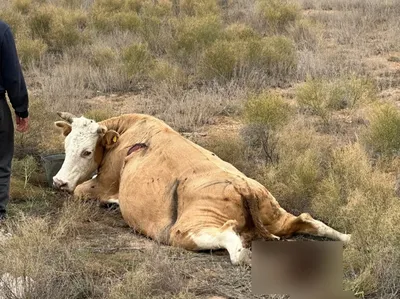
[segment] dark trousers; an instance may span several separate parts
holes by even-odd
[[[14,151],[14,128],[12,116],[10,109],[4,96],[0,95],[0,216],[6,213],[6,207],[8,203],[9,199],[10,184],[11,168],[11,164]]]

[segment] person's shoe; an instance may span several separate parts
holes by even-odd
[[[0,216],[0,224],[6,220],[7,218],[6,214],[4,213],[5,214],[1,213]]]

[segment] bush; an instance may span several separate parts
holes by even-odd
[[[202,146],[214,153],[220,158],[225,161],[231,164],[241,171],[248,175],[253,172],[254,172],[254,168],[251,162],[247,158],[248,153],[248,149],[243,141],[239,138],[235,136],[213,136],[207,140]]]
[[[147,10],[142,13],[141,18],[142,24],[140,30],[141,38],[148,43],[150,49],[157,54],[164,55],[170,48],[173,41],[171,30],[171,22],[172,22],[168,16],[154,16],[152,10],[149,11]]]
[[[296,44],[297,48],[302,50],[303,49],[308,49],[312,51],[316,51],[318,46],[320,36],[318,30],[318,25],[312,22],[308,19],[300,19],[296,21],[294,26],[291,31],[291,35]]]
[[[279,156],[276,151],[277,141],[278,143],[277,130],[287,123],[292,112],[290,107],[277,92],[264,92],[264,93],[251,97],[245,104],[243,113],[246,124],[241,133],[246,143],[249,147],[253,148],[253,154],[260,158],[266,162],[276,163],[279,159]],[[254,152],[258,150],[258,154]]]
[[[83,30],[87,27],[87,17],[85,13],[79,10],[64,9],[60,7],[56,7],[51,5],[43,5],[35,9],[32,13],[29,20],[29,24],[33,37],[43,39],[46,43],[51,51],[61,52],[66,49],[90,41],[87,31]]]
[[[173,27],[174,31],[173,37],[174,41],[172,45],[172,53],[183,62],[190,62],[191,59],[196,59],[199,54],[201,53],[204,48],[212,44],[222,33],[221,20],[215,16],[205,16],[201,17],[186,17],[176,20]]]
[[[398,199],[394,196],[392,180],[390,176],[374,169],[369,161],[368,156],[359,144],[355,143],[334,149],[326,177],[318,187],[318,191],[312,202],[312,206],[315,216],[342,231],[352,233],[352,241],[349,247],[344,251],[345,271],[348,286],[354,291],[362,291],[365,295],[394,294],[393,282],[399,277],[400,273],[390,266],[384,267],[381,260],[388,261],[388,265],[394,264],[399,265],[400,257],[397,250],[393,250],[400,244],[398,229],[394,225],[393,219],[400,216],[400,205]]]
[[[240,60],[240,57],[236,47],[238,43],[226,41],[217,41],[212,45],[206,49],[199,63],[200,67],[200,74],[201,78],[208,80],[216,78],[220,81],[227,81],[233,78],[235,74],[235,70]]]
[[[319,79],[312,79],[308,78],[307,81],[296,89],[296,95],[298,103],[300,107],[309,111],[313,114],[317,115],[322,118],[323,122],[329,122],[331,115],[331,111],[327,108],[328,97],[327,93],[326,86],[323,80]]]
[[[150,72],[152,68],[154,63],[153,58],[148,49],[147,45],[140,43],[135,43],[125,49],[123,55],[123,61],[125,65],[126,70],[129,76],[135,76],[144,77]]]
[[[19,12],[15,10],[11,9],[3,9],[5,10],[0,10],[0,19],[9,25],[12,32],[15,37],[18,37],[19,35],[24,33],[25,29],[25,23],[24,16]]]
[[[326,163],[330,160],[330,148],[334,142],[332,138],[317,133],[313,128],[309,128],[302,120],[295,120],[283,127],[279,132],[276,147],[276,152],[279,157],[278,162],[273,165],[267,165],[264,178],[265,185],[270,187],[271,192],[276,195],[280,202],[293,213],[300,213],[311,210],[311,203],[321,180],[323,179],[327,167]]]
[[[247,46],[245,68],[249,68],[266,74],[275,78],[279,78],[283,79],[290,75],[294,71],[297,64],[296,51],[292,41],[282,36],[273,36],[264,38],[261,40],[250,40]]]
[[[124,6],[115,10],[109,9],[105,9],[102,5],[102,1],[98,2],[95,2],[92,13],[92,17],[93,23],[96,29],[103,32],[110,32],[117,29],[124,30],[139,30],[141,23],[141,19],[135,11],[131,11]]]
[[[296,93],[297,99],[300,107],[322,118],[323,121],[327,123],[331,118],[333,111],[337,110],[358,108],[377,99],[377,89],[373,82],[368,79],[354,76],[345,76],[335,80],[313,79],[307,78],[306,82],[297,88]]]
[[[40,60],[47,50],[47,46],[45,42],[41,39],[30,39],[23,37],[25,38],[20,38],[17,42],[18,54],[21,61],[22,66],[25,67]]]
[[[242,23],[234,23],[227,26],[224,32],[224,35],[227,40],[240,40],[259,39],[261,38],[259,34],[252,28]]]
[[[179,66],[172,64],[165,60],[159,59],[156,60],[153,68],[150,74],[151,79],[158,83],[163,82],[174,85],[187,85],[187,78],[182,70]]]
[[[270,33],[286,31],[288,27],[294,24],[296,20],[300,17],[300,8],[295,4],[287,0],[282,1],[280,0],[258,0],[257,3],[258,12],[262,23]]]
[[[252,38],[242,41],[217,40],[205,50],[199,62],[199,72],[201,78],[210,80],[217,79],[224,81],[234,78],[247,78],[253,75],[261,78],[269,77],[283,79],[294,71],[296,64],[296,53],[293,43],[289,40],[280,36],[275,36],[262,39]]]
[[[377,99],[377,89],[375,85],[372,81],[367,78],[360,78],[353,75],[348,77],[343,77],[337,80],[333,81],[330,85],[328,105],[334,109],[353,108],[357,108],[365,104],[373,102]]]
[[[384,104],[379,106],[375,106],[370,113],[370,125],[368,129],[364,131],[362,138],[367,147],[375,153],[386,156],[398,155],[400,150],[400,113],[397,107],[392,104]]]
[[[38,166],[36,161],[34,157],[29,155],[24,158],[20,160],[14,160],[12,166],[12,174],[18,177],[19,178],[23,179],[24,183],[24,188],[25,190],[33,174],[35,174],[38,170]]]
[[[331,224],[342,229],[349,229],[347,221],[343,218],[342,209],[347,205],[349,197],[352,197],[354,191],[358,189],[367,187],[372,169],[366,154],[358,144],[355,144],[335,149],[332,154],[332,158],[329,162],[328,173],[318,188],[319,189],[313,201],[313,209],[320,218],[330,219]]]
[[[17,177],[13,175],[11,178],[10,187],[10,197],[14,203],[20,201],[24,201],[33,202],[37,200],[46,196],[46,190],[41,187],[35,185],[32,183],[40,183],[37,181],[44,182],[43,176],[41,180],[40,180],[38,175],[34,178],[32,178],[32,182],[35,179],[35,182],[30,183],[26,183],[26,180],[23,178]]]
[[[116,51],[109,47],[95,47],[90,55],[90,58],[91,64],[97,67],[103,67],[103,68],[115,62],[115,61],[117,57]]]
[[[265,92],[259,95],[251,97],[246,103],[244,109],[244,116],[247,123],[254,123],[261,124],[266,126],[270,129],[274,130],[279,128],[286,124],[291,114],[291,108],[278,93],[272,92]]]
[[[180,4],[180,12],[186,15],[191,16],[200,16],[217,15],[220,13],[219,8],[217,4],[217,1],[213,0],[182,0]]]
[[[13,2],[13,6],[15,9],[23,14],[25,14],[29,13],[30,10],[32,5],[32,0],[14,0]]]

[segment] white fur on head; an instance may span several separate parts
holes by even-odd
[[[97,143],[102,134],[107,131],[107,128],[101,126],[93,120],[88,119],[82,116],[83,117],[71,119],[71,131],[66,135],[65,142],[65,160],[60,170],[53,179],[56,181],[64,183],[65,185],[63,189],[73,192],[78,184],[88,179],[98,167],[95,160],[95,152]]]

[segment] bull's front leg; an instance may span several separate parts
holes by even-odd
[[[105,192],[104,188],[102,188],[97,177],[94,178],[83,183],[77,186],[74,192],[74,198],[82,200],[95,200],[100,202],[100,205],[106,205],[115,204],[119,205],[118,193],[109,192]]]

